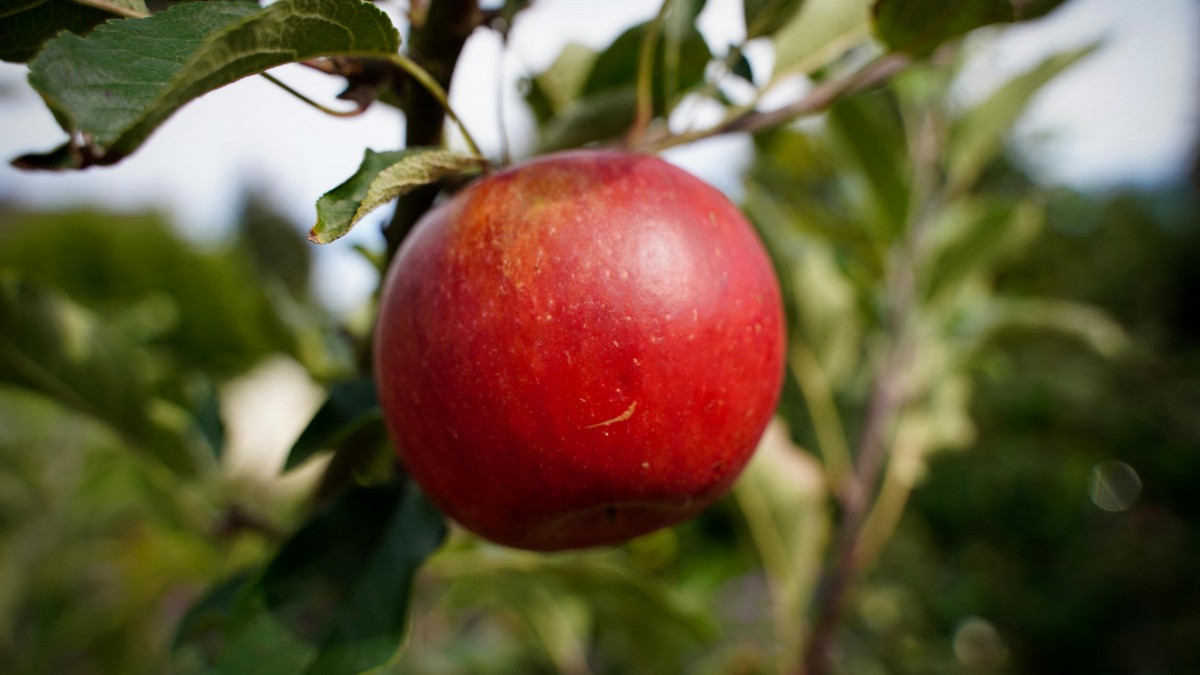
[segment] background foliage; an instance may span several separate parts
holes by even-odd
[[[748,35],[774,41],[774,73],[756,75],[739,47],[715,56],[694,25],[704,2],[677,0],[597,53],[575,44],[527,84],[526,99],[538,123],[539,151],[624,140],[650,150],[693,140],[707,131],[673,129],[664,122],[688,95],[724,106],[719,132],[752,131],[756,157],[743,178],[743,209],[766,241],[785,292],[791,340],[788,376],[778,418],[734,492],[696,520],[613,548],[554,555],[530,555],[486,544],[448,525],[397,472],[366,374],[370,319],[337,322],[313,298],[310,243],[256,195],[247,195],[234,235],[216,247],[182,240],[162,215],[0,209],[0,669],[7,673],[676,673],[792,673],[815,644],[829,651],[836,671],[851,673],[1164,673],[1200,668],[1200,522],[1189,488],[1200,473],[1200,345],[1194,313],[1200,208],[1194,182],[1105,195],[1041,187],[1004,155],[1006,134],[1038,90],[1090,50],[1065,51],[1019,75],[970,109],[948,96],[962,56],[956,38],[985,24],[1035,18],[1058,3],[892,1],[745,2]],[[432,3],[404,36],[368,4],[283,0],[265,10],[239,3],[184,3],[144,20],[172,3],[47,1],[0,12],[0,35],[22,34],[0,56],[23,62],[70,138],[61,148],[16,160],[27,167],[60,168],[119,162],[177,108],[211,88],[291,59],[377,57],[378,73],[341,71],[360,106],[377,101],[406,109],[410,144],[438,146],[443,122],[435,99],[434,140],[421,140],[422,96],[448,84],[450,72],[422,71],[457,34],[422,35],[453,2]],[[313,240],[336,239],[369,210],[399,197],[391,233],[363,254],[376,267],[439,188],[452,189],[481,163],[467,152],[413,148],[367,152],[359,172],[321,198]],[[277,475],[245,471],[236,456],[239,390],[280,370],[323,395]],[[738,87],[799,73],[812,78],[813,93],[779,120],[737,96]],[[98,53],[123,34],[181,37],[181,51],[156,67]],[[502,33],[523,2],[469,18]],[[300,31],[294,19],[309,12],[355,31]],[[116,92],[124,109],[106,115],[96,99]],[[74,52],[94,68],[65,79]],[[855,503],[853,484],[874,498]],[[817,112],[814,123],[784,123]]]

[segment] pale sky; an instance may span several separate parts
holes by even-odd
[[[977,99],[1003,80],[1056,50],[1104,37],[1103,50],[1065,74],[1037,98],[1018,128],[1018,146],[1045,180],[1100,190],[1114,185],[1151,183],[1175,177],[1191,163],[1200,121],[1200,4],[1190,0],[1073,0],[1045,20],[974,39],[974,56],[959,89],[964,100]],[[365,148],[385,150],[401,147],[401,116],[382,104],[356,119],[331,118],[303,105],[261,78],[249,78],[197,100],[166,122],[141,150],[117,166],[64,174],[24,173],[0,164],[0,198],[44,207],[95,202],[122,209],[160,208],[171,213],[191,238],[217,242],[227,231],[237,196],[244,185],[268,190],[273,201],[302,227],[312,224],[314,200],[353,173]],[[480,32],[469,42],[451,100],[487,153],[499,154],[496,73],[503,63],[506,127],[515,150],[528,150],[532,125],[512,82],[523,73],[545,67],[568,40],[602,47],[628,25],[655,14],[657,0],[540,0],[515,27],[507,56],[499,59],[499,42],[492,33]],[[0,64],[0,156],[6,160],[25,152],[49,150],[62,142],[64,135],[24,80],[24,66]],[[370,269],[350,249],[351,240],[378,246],[378,228],[387,216],[385,209],[356,228],[350,239],[322,247],[318,256],[318,285],[326,302],[344,309],[360,300],[376,282]],[[729,192],[738,189],[737,169],[745,162],[748,144],[745,138],[721,138],[668,156]],[[744,33],[738,0],[710,0],[700,25],[717,51]],[[279,76],[320,101],[333,101],[337,82],[297,66],[279,69]]]

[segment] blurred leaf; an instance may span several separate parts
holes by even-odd
[[[646,38],[649,22],[629,28],[596,58],[582,88],[574,98],[542,127],[541,150],[546,151],[579,146],[618,135],[633,123],[637,98],[636,83],[642,43]],[[712,55],[704,39],[694,28],[694,16],[703,3],[688,4],[684,12],[668,15],[667,30],[661,31],[655,50],[652,87],[653,113],[664,116],[685,93],[703,82],[706,69]]]
[[[734,47],[733,49],[736,51],[731,70],[736,75],[749,82],[754,83],[754,75],[752,67],[749,61],[741,50]]]
[[[178,624],[172,645],[173,663],[179,672],[190,673],[210,672],[219,656],[223,640],[222,632],[240,598],[253,580],[253,575],[244,571],[216,584],[190,607]]]
[[[329,396],[315,414],[290,450],[284,468],[285,472],[298,466],[315,454],[334,447],[339,441],[368,424],[382,420],[374,379],[369,376],[358,379],[334,384],[330,389]]]
[[[915,56],[927,56],[937,49],[941,44],[983,26],[995,23],[1007,23],[1016,20],[1011,0],[961,0],[951,3],[940,0],[877,0],[873,9],[876,31],[880,38],[891,50],[909,53]]]
[[[869,212],[868,222],[879,223],[873,230],[873,238],[879,242],[890,241],[903,232],[908,219],[909,203],[908,155],[903,123],[893,97],[887,93],[856,96],[842,99],[829,109],[828,123],[837,147],[844,151],[845,165],[853,166],[865,179],[869,204],[874,206]]]
[[[987,199],[978,198],[962,200],[945,208],[934,225],[931,238],[937,248],[934,259],[922,267],[928,276],[923,282],[925,286],[924,293],[929,302],[936,302],[942,294],[951,293],[969,277],[989,273],[995,265],[1029,242],[1039,233],[1044,217],[1043,208],[1029,201],[1014,202],[1010,199]]]
[[[785,425],[777,419],[771,423],[746,469],[734,487],[734,496],[746,520],[771,586],[772,614],[777,640],[781,642],[788,658],[798,658],[801,651],[802,617],[821,570],[823,546],[827,535],[827,518],[825,503],[825,479],[820,464],[811,456],[793,445]]]
[[[224,675],[252,674],[308,675],[358,673],[378,666],[395,655],[403,638],[414,575],[425,559],[442,541],[447,530],[440,514],[410,482],[355,488],[309,520],[282,548],[263,574],[238,600],[225,629],[225,643],[215,671]]]
[[[189,383],[188,392],[192,404],[191,415],[200,436],[211,451],[213,457],[218,460],[223,452],[226,436],[225,424],[220,415],[220,400],[218,390],[210,379],[204,376],[199,376]]]
[[[703,81],[704,72],[712,56],[703,37],[692,27],[680,39],[678,47],[678,61],[675,69],[668,69],[666,63],[668,48],[666,35],[660,35],[655,51],[653,91],[656,112],[661,114],[672,101],[667,99],[668,90],[679,93]],[[598,56],[580,95],[587,96],[614,89],[635,88],[642,44],[646,37],[649,24],[643,23],[628,29]]]
[[[1033,68],[1010,80],[987,99],[970,110],[957,120],[953,128],[947,152],[947,189],[952,193],[968,190],[978,179],[986,167],[1001,151],[1005,137],[1038,91],[1062,72],[1092,52],[1098,46],[1094,44],[1086,47],[1057,54],[1046,59]]]
[[[539,122],[543,123],[555,115],[560,113],[573,101],[577,98],[590,73],[598,54],[585,46],[572,42],[565,45],[555,60],[547,70],[533,77],[530,83],[530,92],[526,97]]]
[[[682,672],[699,647],[711,643],[718,631],[711,615],[655,577],[617,563],[622,560],[611,551],[591,551],[549,556],[486,547],[472,550],[448,552],[431,560],[430,573],[454,579],[454,597],[475,612],[483,605],[495,605],[518,613],[529,626],[552,661],[569,663],[574,659],[563,645],[545,644],[554,635],[565,633],[572,641],[590,625],[593,641],[591,652],[598,659],[615,659],[612,672],[645,673]],[[588,612],[587,616],[578,616],[580,610]]]
[[[399,49],[399,37],[388,16],[372,4],[359,0],[282,0],[262,10],[253,2],[221,2],[185,3],[146,18],[118,21],[101,26],[86,38],[64,33],[50,42],[30,65],[30,83],[39,91],[70,138],[77,169],[92,164],[113,164],[136,150],[158,126],[187,102],[219,87],[279,65],[323,56],[372,54],[386,57]],[[23,168],[47,168],[46,163],[56,152],[45,155],[26,155],[15,162]],[[73,145],[82,137],[86,144],[82,148]]]
[[[542,127],[540,149],[546,152],[578,147],[600,140],[617,136],[628,129],[633,120],[636,103],[636,90],[632,87],[609,90],[575,100],[559,114]]]
[[[217,381],[242,372],[270,353],[298,353],[297,338],[290,323],[285,323],[270,288],[252,273],[241,250],[201,248],[180,238],[160,216],[80,210],[42,213],[0,210],[0,264],[45,280],[99,316],[107,326],[120,328],[123,336],[138,341],[146,350],[160,379],[169,382],[190,370],[198,370]],[[185,396],[171,395],[174,400],[185,402]]]
[[[1066,0],[1011,0],[1018,20],[1030,20],[1042,17],[1055,9],[1062,4]]]
[[[798,13],[775,33],[773,40],[776,51],[773,81],[792,73],[810,74],[835,60],[851,47],[869,36],[871,0],[806,0]]]
[[[9,0],[0,11],[0,60],[12,62],[24,62],[34,57],[42,47],[45,42],[63,30],[78,34],[85,34],[98,24],[114,17],[114,13],[100,3],[83,3],[70,0]],[[123,4],[133,6],[122,8],[132,11],[146,12],[145,4],[137,0],[126,0]]]
[[[303,299],[308,295],[312,265],[312,247],[308,245],[297,225],[281,213],[261,193],[251,192],[243,196],[243,204],[237,220],[238,229],[237,246],[247,254],[253,266],[263,281],[283,288],[294,297]]]
[[[418,187],[435,182],[445,177],[480,168],[482,162],[476,158],[437,148],[411,148],[403,150],[378,153],[368,149],[357,171],[347,180],[321,197],[316,204],[318,219],[309,234],[309,241],[320,244],[329,243],[345,235],[351,227],[376,208]]]
[[[772,34],[784,27],[800,11],[806,0],[743,0],[743,10],[748,40]]]
[[[147,359],[140,351],[103,327],[92,315],[46,288],[10,272],[0,273],[0,381],[18,384],[42,392],[65,405],[101,421],[171,469],[184,475],[195,473],[200,461],[195,443],[192,420],[177,407],[153,397]]]
[[[1124,328],[1101,309],[1090,305],[1065,300],[1001,297],[992,302],[981,314],[977,328],[981,337],[1012,329],[1037,330],[1055,332],[1076,338],[1102,356],[1113,358],[1126,349],[1130,343],[1129,337]]]

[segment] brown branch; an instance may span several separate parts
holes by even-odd
[[[779,109],[763,112],[748,110],[733,116],[712,127],[692,132],[662,136],[642,142],[638,149],[647,152],[654,152],[724,134],[740,132],[755,132],[775,127],[805,116],[820,112],[829,107],[845,96],[882,83],[909,66],[912,61],[910,57],[897,53],[890,53],[873,61],[862,69],[836,79],[821,83],[815,87],[803,98]]]
[[[408,54],[409,58],[423,68],[445,90],[449,91],[451,78],[465,41],[485,17],[473,0],[433,0],[429,3],[423,23],[412,27]],[[442,145],[445,111],[438,99],[423,87],[408,86],[398,93],[406,116],[406,147]],[[392,220],[385,229],[389,261],[414,224],[431,206],[438,192],[437,185],[416,189],[399,199]]]
[[[897,344],[883,370],[874,383],[856,453],[855,471],[852,479],[838,494],[842,514],[834,565],[818,596],[815,623],[804,652],[803,675],[823,675],[832,659],[835,632],[841,621],[845,595],[861,566],[860,535],[887,456],[885,438],[898,411],[904,406],[905,394],[902,379],[912,349],[906,344]]]
[[[803,675],[824,675],[832,661],[836,632],[842,618],[845,594],[864,563],[863,529],[876,498],[881,475],[888,458],[887,434],[913,394],[904,378],[917,346],[911,325],[913,308],[917,302],[917,269],[921,262],[922,240],[940,209],[942,196],[938,191],[937,172],[941,148],[933,115],[927,110],[918,128],[913,131],[909,140],[913,158],[912,203],[908,219],[910,225],[904,239],[895,244],[887,281],[887,329],[894,341],[887,360],[874,382],[856,455],[855,468],[851,482],[838,494],[842,515],[833,568],[818,597],[815,623],[804,652]]]

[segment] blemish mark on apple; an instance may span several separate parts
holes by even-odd
[[[584,427],[584,429],[592,429],[609,426],[616,423],[628,420],[633,415],[638,401],[634,401],[624,412],[614,418]]]

